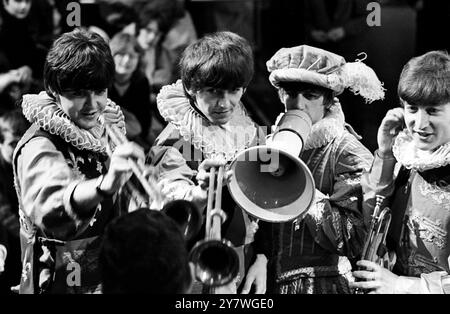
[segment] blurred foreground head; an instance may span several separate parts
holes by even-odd
[[[160,294],[171,294],[188,293],[192,279],[189,266],[188,255],[184,239],[176,223],[170,218],[162,213],[144,207],[133,212],[117,218],[108,226],[104,238],[99,260],[102,273],[102,287],[103,293],[137,293]]]

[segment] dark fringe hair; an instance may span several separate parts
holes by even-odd
[[[400,76],[398,88],[398,96],[402,102],[406,102],[411,105],[432,106],[440,105],[450,101],[450,57],[447,52],[441,51],[432,51],[422,55],[411,59],[404,67]]]
[[[181,78],[186,89],[197,91],[205,87],[218,88],[228,90],[233,90],[240,87],[247,87],[252,79],[254,72],[254,64],[252,48],[246,39],[232,32],[216,32],[205,36],[187,47],[183,53],[180,62],[180,66]]]
[[[93,91],[102,90],[111,86],[114,77],[115,69],[114,61],[109,47],[102,37],[97,34],[80,29],[75,29],[74,31],[61,35],[54,43],[47,56],[44,68],[44,85],[47,92],[50,96],[52,91],[60,94],[67,91],[84,90],[91,90]]]

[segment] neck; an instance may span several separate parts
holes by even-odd
[[[124,85],[129,83],[131,79],[132,73],[130,74],[116,74],[115,77],[115,83],[118,85]]]

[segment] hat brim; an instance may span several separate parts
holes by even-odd
[[[285,82],[302,82],[323,87],[331,90],[337,93],[342,93],[342,88],[335,86],[330,85],[328,78],[328,75],[322,74],[316,72],[303,69],[295,68],[286,68],[284,69],[278,69],[271,72],[269,79],[272,85],[278,88],[280,87],[280,83]]]

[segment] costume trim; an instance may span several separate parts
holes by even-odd
[[[417,149],[413,141],[412,135],[406,130],[401,131],[395,140],[393,147],[393,153],[398,162],[399,162],[408,169],[413,169],[421,172],[428,170],[445,166],[450,164],[450,142],[440,146],[438,149],[432,152]]]
[[[108,122],[111,118],[113,122],[119,119],[119,122],[114,122],[125,135],[125,125],[123,113],[118,105],[108,99],[105,111],[108,111],[108,115],[104,114],[101,122],[96,126],[88,130],[78,127],[63,111],[53,98],[49,97],[45,91],[38,94],[28,94],[23,96],[22,106],[22,110],[25,117],[30,123],[35,123],[42,129],[54,135],[60,136],[63,140],[79,150],[86,150],[105,154],[107,150],[106,145],[106,141],[102,140],[105,133],[105,129],[103,123]]]

